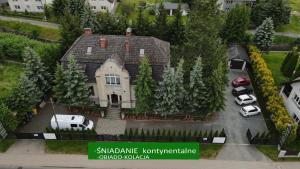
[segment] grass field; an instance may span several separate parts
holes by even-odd
[[[8,21],[0,20],[0,27],[6,28],[10,30],[18,31],[25,34],[32,35],[33,30],[34,31],[37,31],[39,35],[39,38],[47,39],[50,40],[57,41],[61,39],[60,32],[58,29],[48,28],[34,25],[27,23],[12,21]]]
[[[8,96],[11,91],[11,90],[16,83],[17,83],[19,78],[22,73],[22,65],[13,63],[3,63],[5,64],[0,64],[0,98]]]
[[[6,152],[9,147],[16,142],[14,141],[16,140],[10,139],[6,139],[1,141],[0,142],[0,152]]]
[[[263,54],[263,58],[264,58],[268,66],[268,67],[272,72],[276,85],[279,85],[283,83],[288,81],[289,79],[289,78],[284,76],[280,70],[281,65],[284,59],[287,54],[287,52],[270,52],[267,54]]]
[[[286,25],[283,26],[277,29],[276,31],[281,32],[285,32],[300,33],[300,0],[290,0],[291,5],[292,9],[292,13],[293,12],[299,13],[296,15],[294,14],[291,18],[290,24]]]
[[[87,154],[88,152],[87,147],[88,141],[64,141],[50,140],[46,140],[45,142],[45,146],[46,152],[50,153],[69,154]],[[223,146],[223,144],[201,144],[200,147],[200,157],[204,159],[212,159],[216,158],[216,157]]]

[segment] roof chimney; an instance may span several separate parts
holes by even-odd
[[[107,48],[108,44],[108,40],[105,38],[100,38],[99,42],[100,44],[100,48],[103,48],[101,49]]]
[[[92,29],[90,28],[84,28],[84,34],[87,35],[91,35],[92,33]]]
[[[129,41],[127,38],[125,41],[125,50],[128,54],[130,49]]]
[[[130,27],[126,29],[126,35],[127,37],[131,36],[132,32],[132,29]]]

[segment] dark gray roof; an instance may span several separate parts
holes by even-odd
[[[165,9],[169,10],[173,9],[172,10],[178,9],[179,3],[165,2],[163,2],[163,5]],[[181,10],[189,10],[189,5],[185,3],[181,3]],[[157,10],[158,9],[160,5],[160,3],[156,3],[155,5]]]
[[[0,4],[8,3],[8,0],[0,0]]]
[[[89,82],[95,82],[95,73],[98,68],[109,58],[114,58],[119,64],[124,66],[129,72],[132,83],[134,81],[137,75],[138,71],[138,66],[141,60],[140,53],[140,49],[144,49],[144,54],[149,57],[150,63],[152,67],[153,71],[153,78],[160,81],[164,66],[170,63],[170,45],[169,43],[153,37],[137,36],[131,36],[127,37],[122,35],[98,35],[94,34],[92,35],[83,35],[76,40],[72,46],[61,59],[62,63],[66,64],[70,55],[74,55],[77,60],[79,64],[85,68],[85,72],[88,77]],[[107,48],[100,48],[99,42],[100,38],[106,38],[108,42]],[[130,49],[128,54],[125,48],[125,41],[128,37]],[[92,46],[92,50],[91,54],[87,54],[87,48]]]
[[[243,47],[239,45],[234,45],[230,46],[230,47],[227,52],[228,58],[229,60],[234,59],[240,59],[250,62],[250,60],[248,56],[247,52],[244,47]]]

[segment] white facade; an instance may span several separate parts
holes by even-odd
[[[8,0],[8,1],[11,11],[23,12],[27,11],[30,12],[44,12],[44,5],[51,5],[53,1],[54,0]],[[110,12],[114,9],[116,2],[116,0],[88,0],[87,2],[90,4],[91,8],[94,12],[104,12],[106,11]]]
[[[104,12],[109,11],[107,12],[112,12],[112,11],[114,8],[116,4],[116,0],[88,0],[89,4],[90,4],[91,8],[94,12]]]
[[[8,0],[8,1],[11,11],[24,12],[26,11],[31,12],[43,12],[44,10],[44,5],[51,4],[53,0]]]
[[[294,120],[296,122],[299,124],[300,124],[300,82],[292,82],[291,84],[287,84],[282,87],[280,94],[283,97],[284,103],[290,115]]]
[[[240,4],[244,4],[251,7],[254,5],[255,5],[256,1],[257,0],[218,0],[218,2],[216,3],[220,4],[220,9],[224,11],[228,11],[232,9],[232,7],[233,9],[235,5]]]

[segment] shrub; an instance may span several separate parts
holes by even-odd
[[[281,133],[288,127],[288,123],[292,125],[292,130],[290,135],[288,139],[288,143],[292,142],[296,137],[297,127],[298,127],[289,114],[284,105],[283,99],[281,97],[276,86],[271,72],[268,68],[267,65],[262,57],[262,55],[260,51],[254,46],[249,46],[248,51],[249,49],[250,58],[252,66],[254,78],[254,82],[256,85],[259,91],[262,95],[264,97],[263,100],[265,103],[267,112],[263,112],[263,113],[267,113],[267,117],[271,116],[271,119],[275,126],[278,132]]]
[[[32,40],[24,36],[17,35],[9,33],[1,33],[0,31],[0,45],[2,50],[0,53],[2,52],[4,56],[8,59],[22,61],[23,59],[22,57],[24,48],[28,46],[32,48],[43,58],[49,53],[49,49],[54,50],[59,50],[58,45],[56,44],[52,44],[40,42],[41,41]]]

